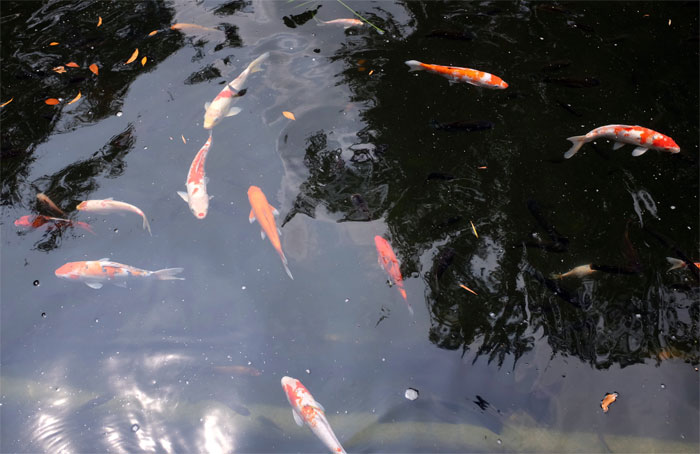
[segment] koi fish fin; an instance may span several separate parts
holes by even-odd
[[[103,284],[96,282],[85,282],[85,284],[89,287],[94,289],[98,289],[102,288]]]
[[[404,300],[407,300],[407,294],[404,288],[399,288],[399,291],[402,296]]]
[[[581,147],[586,141],[586,136],[573,136],[566,139],[573,143],[572,147],[564,154],[564,159],[568,159],[575,155]]]
[[[325,413],[325,409],[321,403],[317,402],[316,403],[316,407]]]
[[[675,269],[683,268],[687,266],[685,262],[682,260],[670,257],[666,257],[667,261],[672,265],[667,271],[667,272]]]
[[[234,116],[238,114],[243,110],[239,107],[233,106],[235,107],[231,107],[231,108],[225,116],[225,117],[229,117]]]
[[[189,202],[188,194],[182,191],[177,191],[177,193],[186,203],[190,203]]]
[[[260,232],[261,238],[262,239],[264,240],[266,237],[265,233],[262,229]]]
[[[114,198],[113,197],[109,197],[104,199],[102,200],[114,200]]]
[[[617,150],[625,145],[625,143],[621,142],[615,142],[613,145],[612,149],[615,150]]]
[[[211,102],[206,102],[204,105],[205,110],[208,110],[211,104]]]
[[[640,147],[635,148],[632,153],[632,156],[637,157],[643,155],[647,150],[648,152],[648,148],[640,146]]]
[[[301,427],[305,424],[304,423],[300,415],[293,409],[292,411],[295,423],[299,426]]]
[[[254,72],[262,71],[262,68],[260,66],[262,62],[269,58],[269,52],[265,52],[265,53],[261,55],[252,62],[248,67],[251,73],[256,73]]]
[[[408,60],[410,61],[405,61],[405,64],[409,66],[409,72],[424,70],[424,69],[421,62],[414,60]]]
[[[256,219],[254,213],[255,212],[251,209],[249,216],[249,223],[253,223]]]
[[[144,213],[143,220],[143,229],[147,230],[150,236],[151,235],[152,237],[151,229],[150,225]]]
[[[294,280],[293,276],[291,272],[286,263],[283,263],[285,270],[287,274],[290,278],[290,279]]]
[[[185,269],[181,268],[168,268],[166,269],[157,270],[153,273],[156,279],[161,280],[184,280],[184,278],[175,276],[180,273]]]
[[[107,262],[111,261],[111,259],[107,257],[103,258],[101,258],[96,261],[103,262]]]
[[[268,204],[270,209],[271,209],[273,216],[279,216],[279,211],[271,205]]]
[[[126,288],[127,288],[127,283],[124,281],[120,281],[116,282],[113,282],[113,284],[119,287]]]

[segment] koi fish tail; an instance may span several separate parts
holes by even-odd
[[[408,60],[410,61],[405,61],[405,64],[409,66],[409,72],[424,70],[424,67],[423,67],[421,62],[414,60]]]
[[[552,273],[551,275],[550,273],[550,278],[555,279],[562,279],[563,275],[562,274]]]
[[[399,288],[399,291],[402,296],[405,299],[403,300],[407,300],[407,294],[404,288]]]
[[[672,270],[686,267],[688,265],[682,260],[670,257],[666,257],[667,261],[673,266],[666,271],[670,271]]]
[[[586,136],[573,136],[566,139],[573,143],[572,147],[564,154],[564,159],[568,159],[575,155],[584,143],[586,143]]]
[[[155,278],[159,280],[184,280],[184,278],[175,276],[182,272],[185,268],[168,268],[166,269],[162,269],[154,272]]]
[[[89,224],[85,223],[80,223],[77,225],[79,225],[85,230],[89,232],[94,235],[97,235],[94,231]]]
[[[262,70],[261,66],[260,68],[261,63],[265,61],[269,56],[269,52],[265,52],[265,53],[261,55],[257,58],[250,64],[248,68],[250,71],[250,73],[254,73]]]
[[[293,280],[294,280],[293,276],[288,266],[288,262],[283,252],[281,250],[277,252],[279,253],[279,254],[286,272],[289,277]]]
[[[144,213],[143,218],[143,229],[147,230],[149,234],[150,235],[152,236],[150,225]]]

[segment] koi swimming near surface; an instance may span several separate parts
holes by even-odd
[[[331,453],[342,454],[346,452],[338,440],[325,416],[325,410],[321,404],[316,401],[304,385],[297,379],[285,376],[281,379],[281,383],[288,401],[291,406],[294,419],[297,425],[302,426],[306,424],[317,437],[324,443]]]
[[[263,70],[260,65],[270,56],[268,51],[251,62],[245,70],[235,79],[226,85],[212,101],[205,104],[205,112],[203,125],[204,129],[211,129],[219,123],[224,117],[228,117],[236,115],[241,112],[242,109],[238,107],[231,107],[232,102],[237,98],[242,96],[245,92],[243,86],[250,74]]]
[[[170,268],[154,271],[150,271],[136,268],[131,266],[113,262],[108,258],[103,258],[96,261],[86,261],[70,262],[63,265],[55,271],[55,275],[60,278],[82,282],[94,289],[100,289],[104,283],[108,282],[121,287],[126,287],[126,279],[131,278],[148,278],[160,280],[184,280],[184,278],[175,276],[183,271],[183,268]]]
[[[318,26],[329,25],[342,25],[345,29],[356,26],[364,26],[365,24],[364,22],[358,19],[350,18],[339,18],[341,19],[336,19],[328,21],[318,20]]]
[[[53,211],[58,214],[62,216],[66,216],[65,212],[62,211],[48,196],[43,193],[38,193],[36,196],[39,201],[45,204]]]
[[[499,77],[492,74],[473,69],[462,67],[446,66],[424,63],[414,60],[409,60],[404,63],[409,66],[411,72],[425,70],[429,72],[435,73],[447,78],[450,83],[462,82],[481,87],[493,89],[505,89],[509,85]]]
[[[688,264],[684,261],[683,260],[671,257],[666,257],[667,261],[673,266],[666,271],[670,271],[675,269],[686,268],[688,267]],[[700,269],[700,262],[693,262],[693,265],[699,269]]]
[[[389,242],[378,234],[375,238],[375,244],[378,254],[378,263],[388,274],[391,280],[397,287],[404,300],[405,300],[410,314],[413,315],[414,313],[412,306],[407,301],[407,294],[404,288],[402,276],[400,270],[400,264]]]
[[[286,272],[293,281],[292,274],[288,267],[288,262],[282,250],[279,235],[281,232],[277,226],[274,217],[279,215],[279,211],[269,204],[264,194],[260,188],[256,186],[250,186],[248,192],[248,198],[252,208],[249,215],[249,222],[252,223],[257,220],[261,227],[261,238],[265,240],[266,234],[275,249],[278,253],[281,259]]]
[[[177,191],[178,195],[187,203],[194,216],[198,219],[204,219],[208,211],[208,204],[211,197],[207,193],[206,187],[208,179],[205,175],[205,162],[212,143],[212,135],[211,132],[208,139],[198,152],[191,164],[186,181],[186,186],[187,192]]]
[[[73,221],[68,219],[58,218],[41,215],[25,215],[13,222],[15,226],[38,228],[43,226],[48,230],[52,230],[55,228],[71,227],[78,226],[94,235],[96,235],[89,224],[79,221]]]
[[[550,276],[554,279],[560,279],[568,277],[575,277],[580,278],[596,272],[597,270],[592,268],[591,264],[587,264],[585,265],[581,265],[574,268],[567,272],[560,274],[553,274]]]
[[[113,200],[113,198],[106,198],[108,199],[96,200],[89,200],[81,202],[77,207],[78,210],[100,214],[110,214],[114,213],[118,214],[122,214],[126,212],[130,212],[135,213],[142,217],[143,221],[143,227],[151,236],[151,230],[150,225],[144,212],[137,207],[128,203]]]
[[[584,135],[580,136],[573,136],[566,139],[574,144],[564,155],[564,159],[568,159],[576,154],[583,144],[600,139],[607,139],[615,142],[613,146],[613,150],[617,150],[626,144],[637,145],[631,155],[635,157],[640,156],[650,149],[658,150],[672,153],[676,153],[680,152],[680,148],[673,139],[665,135],[645,127],[613,124],[596,128]]]

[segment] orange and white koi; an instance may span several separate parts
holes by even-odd
[[[672,153],[676,153],[680,152],[680,148],[673,139],[665,135],[645,127],[613,124],[596,128],[582,136],[574,136],[566,139],[573,143],[571,148],[564,154],[564,158],[568,159],[575,155],[583,144],[600,139],[607,139],[615,142],[613,146],[613,150],[617,150],[626,144],[636,145],[636,148],[632,151],[632,156],[640,156],[650,149],[658,150]]]
[[[574,268],[567,272],[560,274],[552,274],[552,278],[556,279],[560,279],[568,277],[575,277],[580,278],[593,273],[597,271],[591,267],[591,264],[587,264],[585,265],[581,265]]]
[[[79,221],[73,221],[68,219],[58,218],[41,215],[25,215],[14,221],[15,226],[38,228],[43,226],[49,231],[55,228],[71,227],[78,226],[94,235],[96,235],[89,224]]]
[[[78,210],[100,214],[109,214],[113,213],[122,214],[125,212],[132,212],[137,214],[143,218],[143,228],[147,230],[150,235],[151,233],[151,228],[146,216],[138,207],[124,202],[113,200],[113,197],[101,200],[89,200],[81,202],[77,207]]]
[[[208,204],[211,197],[207,193],[206,187],[208,179],[205,175],[205,164],[206,158],[212,143],[212,135],[211,132],[208,139],[198,152],[191,164],[186,181],[186,186],[187,192],[177,191],[178,195],[186,202],[194,215],[198,219],[202,219],[206,217],[208,210]]]
[[[43,193],[38,193],[36,197],[41,202],[45,204],[52,210],[62,216],[65,216],[65,212],[62,211],[48,196]]]
[[[243,87],[249,75],[262,70],[260,64],[270,56],[268,51],[251,62],[245,70],[235,79],[226,85],[212,101],[205,104],[205,112],[203,125],[204,129],[211,129],[219,123],[224,117],[228,117],[236,115],[241,112],[242,109],[238,107],[231,107],[231,104],[235,98],[242,96],[245,91]]]
[[[325,410],[321,404],[316,401],[304,385],[297,379],[285,376],[281,379],[281,383],[288,401],[291,406],[294,419],[297,425],[302,426],[306,424],[312,431],[325,445],[329,449],[331,453],[341,454],[346,452],[338,440],[325,416]]]
[[[345,29],[356,26],[364,26],[365,24],[364,22],[358,19],[350,18],[339,18],[341,19],[336,19],[328,21],[318,20],[318,26],[329,25],[342,25]]]
[[[481,87],[495,89],[506,89],[509,85],[499,77],[489,73],[464,67],[442,66],[443,65],[428,64],[413,60],[409,60],[404,63],[410,67],[410,72],[424,70],[435,73],[447,78],[450,83],[462,82]]]
[[[609,406],[616,400],[618,396],[618,392],[612,392],[614,393],[610,393],[606,394],[602,400],[600,405],[604,412],[605,413],[607,413],[609,409]]]
[[[397,286],[400,293],[408,306],[408,310],[412,316],[414,312],[411,305],[407,301],[407,294],[404,288],[402,276],[400,270],[400,264],[389,242],[378,234],[374,239],[376,248],[378,253],[378,263],[388,274],[392,282]]]
[[[269,204],[264,194],[260,188],[256,186],[250,186],[248,192],[248,198],[252,208],[249,215],[249,222],[252,223],[257,220],[261,228],[261,238],[265,240],[266,234],[275,249],[278,253],[281,259],[286,272],[291,279],[294,279],[288,267],[288,262],[282,250],[279,235],[281,232],[277,226],[274,217],[280,214],[273,206]]]
[[[686,268],[688,267],[688,264],[684,261],[683,260],[671,257],[666,257],[667,261],[673,266],[666,271],[670,271],[675,269]],[[700,269],[700,262],[694,262],[693,264],[698,268]]]
[[[94,289],[98,289],[102,287],[104,282],[108,282],[121,287],[126,287],[126,279],[131,278],[150,278],[160,280],[184,280],[184,278],[175,276],[183,271],[183,268],[169,268],[156,271],[150,271],[136,268],[131,266],[113,262],[108,258],[103,258],[96,261],[86,261],[70,262],[63,265],[55,271],[55,275],[60,278],[82,282]]]

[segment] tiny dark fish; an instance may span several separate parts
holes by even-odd
[[[454,40],[458,40],[469,41],[473,40],[477,36],[472,32],[467,30],[463,31],[457,30],[439,29],[435,29],[426,34],[426,37],[442,38]]]
[[[494,124],[493,122],[482,120],[476,120],[474,121],[460,121],[445,123],[439,123],[435,121],[431,121],[431,125],[434,129],[453,132],[456,131],[461,131],[470,132],[488,130],[493,128]]]
[[[589,88],[601,85],[598,79],[590,77],[578,78],[570,78],[564,77],[558,78],[548,77],[544,79],[544,83],[549,83],[569,88]]]
[[[570,66],[572,61],[568,60],[558,60],[550,63],[542,67],[541,70],[543,72],[551,72],[559,70]]]
[[[449,181],[454,179],[455,177],[452,175],[440,172],[432,172],[427,175],[426,180],[438,180]]]
[[[370,211],[367,203],[365,199],[361,195],[356,193],[357,194],[352,194],[350,198],[353,205],[358,213],[368,220],[370,220]]]

